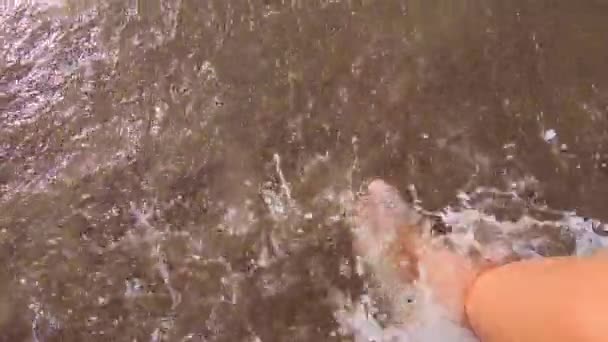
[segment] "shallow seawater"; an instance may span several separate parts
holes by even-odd
[[[456,247],[477,249],[496,258],[528,258],[575,254],[584,255],[604,246],[605,203],[608,198],[608,48],[604,43],[608,6],[602,1],[570,2],[540,1],[382,1],[118,0],[96,1],[58,0],[0,2],[0,295],[0,341],[469,341],[473,336],[445,320],[425,289],[414,289],[416,324],[406,324],[387,311],[392,299],[409,297],[409,291],[385,299],[377,290],[384,282],[363,269],[353,250],[352,205],[368,180],[379,177],[392,184],[423,213],[439,220]]]

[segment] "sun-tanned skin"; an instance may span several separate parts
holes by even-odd
[[[453,320],[471,328],[483,342],[563,342],[570,341],[593,342],[608,341],[608,256],[604,251],[590,258],[568,257],[516,262],[501,266],[490,266],[453,252],[441,245],[436,244],[422,233],[423,218],[401,199],[397,190],[381,180],[374,180],[369,184],[367,193],[358,201],[354,250],[372,265],[372,270],[395,274],[394,278],[403,282],[424,281],[433,291],[435,300],[443,306]]]
[[[608,257],[606,253],[599,253],[593,256],[585,258],[571,257],[552,258],[514,262],[481,274],[470,289],[466,304],[467,317],[472,327],[483,342],[509,342],[513,341],[532,342],[564,342],[568,341],[593,342],[608,341],[608,294]]]

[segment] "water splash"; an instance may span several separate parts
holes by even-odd
[[[457,193],[458,202],[435,212],[428,212],[419,206],[418,211],[441,218],[444,224],[450,227],[451,233],[444,237],[450,241],[452,246],[464,253],[475,250],[485,258],[499,263],[515,259],[539,258],[557,255],[588,255],[608,245],[608,238],[595,234],[594,227],[603,224],[597,220],[578,216],[575,212],[555,210],[526,200],[517,189],[502,190],[488,187],[479,187],[473,191]],[[344,295],[333,292],[333,300],[338,308],[334,314],[340,325],[342,334],[354,336],[355,341],[399,342],[434,341],[477,342],[473,333],[455,323],[445,315],[442,307],[434,302],[432,291],[421,282],[406,290],[390,284],[390,279],[381,273],[371,274],[366,283],[367,293],[354,302],[346,299]],[[387,287],[393,301],[400,295],[394,292],[410,291],[407,295],[414,299],[402,305],[409,305],[408,319],[403,322],[387,321],[383,315],[395,314],[395,310],[387,310],[382,303],[382,295],[386,295]],[[386,291],[379,296],[373,281],[384,283]],[[504,217],[504,210],[511,211],[509,219]],[[517,184],[529,183],[531,179],[525,179]]]

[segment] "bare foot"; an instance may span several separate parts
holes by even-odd
[[[464,302],[467,291],[481,268],[464,256],[458,254],[422,235],[422,227],[426,221],[424,217],[400,198],[398,190],[381,180],[374,180],[369,184],[367,194],[361,197],[358,202],[355,235],[355,250],[371,267],[372,272],[384,273],[381,278],[398,279],[402,282],[415,282],[430,289],[432,296],[445,310],[450,318],[458,322],[464,322]]]
[[[359,198],[357,205],[355,236],[355,250],[373,268],[384,267],[392,267],[404,281],[413,281],[418,277],[416,243],[420,235],[420,223],[424,218],[404,201],[397,190],[382,180],[376,179],[369,184],[367,193]]]

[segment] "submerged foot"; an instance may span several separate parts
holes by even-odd
[[[356,211],[354,251],[361,256],[374,272],[379,268],[390,268],[406,280],[413,281],[418,275],[416,250],[421,228],[420,227],[423,217],[402,199],[397,189],[391,186],[382,180],[375,179],[368,186],[367,192],[359,198]]]
[[[360,198],[357,204],[354,235],[354,248],[356,253],[361,256],[379,281],[415,283],[430,290],[437,303],[444,307],[453,321],[462,321],[464,314],[464,299],[466,291],[480,269],[466,257],[451,251],[440,244],[435,244],[428,238],[421,236],[425,218],[400,197],[398,190],[381,180],[374,180],[369,184],[367,193]]]

